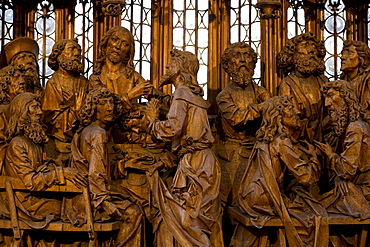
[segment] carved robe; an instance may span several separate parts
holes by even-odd
[[[283,138],[277,137],[269,144],[258,142],[255,147],[251,156],[240,187],[238,201],[237,201],[239,209],[250,216],[252,224],[257,228],[261,229],[267,221],[273,217],[279,217],[283,222],[287,239],[289,246],[306,246],[313,243],[313,239],[320,246],[327,246],[328,242],[328,226],[326,222],[319,222],[318,219],[327,216],[325,208],[316,200],[310,192],[310,188],[312,188],[319,179],[321,169],[315,153],[298,143],[294,143],[288,138]],[[239,223],[234,233],[231,246],[258,246],[256,240],[259,236],[250,233],[257,230],[249,231]],[[292,217],[299,219],[303,223],[304,227],[299,230],[293,225]],[[285,180],[291,181],[288,187],[284,184]],[[319,230],[320,234],[315,235],[315,227]],[[298,233],[306,232],[302,235]],[[275,246],[272,241],[271,246]]]
[[[45,195],[40,196],[32,191],[40,191],[54,184],[65,184],[65,180],[62,166],[57,166],[51,162],[45,162],[42,147],[34,143],[26,137],[19,134],[10,141],[6,154],[5,174],[9,176],[21,179],[26,188],[32,192],[23,192],[18,191],[15,193],[17,197],[16,202],[19,216],[27,221],[32,228],[40,228],[44,226],[52,220],[60,217],[60,211],[61,201],[59,200],[49,198]],[[29,223],[28,221],[43,221],[42,225]]]
[[[321,91],[320,91],[323,84],[329,80],[324,75],[318,76],[311,76],[307,78],[303,77],[300,77],[293,72],[286,77],[282,80],[279,86],[278,95],[290,95],[294,97],[292,99],[294,107],[299,111],[301,119],[308,119],[307,125],[305,127],[305,138],[309,140],[315,139],[316,140],[322,140],[322,128],[321,123],[323,119],[323,107],[324,103]]]
[[[216,158],[210,149],[214,139],[211,132],[207,116],[208,103],[201,97],[192,93],[188,87],[180,86],[175,90],[168,115],[168,119],[164,121],[157,120],[151,123],[148,131],[159,139],[172,141],[172,150],[180,159],[172,185],[168,188],[160,178],[157,171],[149,179],[151,186],[154,205],[158,208],[160,213],[157,217],[157,224],[153,226],[156,233],[156,246],[182,246],[186,247],[195,246],[223,246],[223,242],[221,226],[221,205],[218,197],[221,176],[219,165]]]
[[[141,210],[129,200],[129,196],[122,191],[110,191],[110,165],[108,155],[108,133],[96,123],[92,123],[82,131],[80,135],[75,135],[72,145],[73,166],[82,172],[88,174],[91,199],[95,213],[95,220],[104,221],[112,218],[103,210],[101,205],[105,200],[110,201],[116,205],[122,215],[122,218],[113,218],[113,220],[121,220],[122,224],[115,240],[114,246],[124,246],[137,247],[142,246],[143,242],[142,236],[143,218]],[[79,209],[76,207],[77,211],[83,212],[83,207]],[[78,202],[78,199],[73,200]]]
[[[240,183],[241,177],[245,168],[248,158],[256,141],[255,134],[260,125],[261,119],[259,110],[257,105],[263,102],[271,97],[270,92],[252,82],[244,89],[239,86],[234,82],[231,82],[219,93],[216,99],[220,113],[222,130],[224,133],[225,142],[221,143],[215,145],[215,149],[220,161],[222,171],[221,192],[221,200],[231,202],[234,204]],[[232,198],[229,198],[230,194]]]

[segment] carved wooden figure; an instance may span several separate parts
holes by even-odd
[[[48,61],[49,67],[55,71],[51,78],[48,80],[42,100],[42,109],[44,113],[44,121],[47,126],[47,134],[50,138],[46,149],[48,157],[52,157],[65,165],[67,165],[71,150],[70,144],[75,132],[78,127],[77,114],[82,105],[87,92],[88,86],[87,79],[81,74],[83,71],[83,65],[81,61],[81,46],[74,40],[59,40],[54,44],[53,49]]]
[[[11,65],[15,67],[22,72],[24,78],[26,82],[26,91],[34,93],[40,93],[44,90],[41,86],[39,78],[37,60],[39,52],[39,48],[37,42],[31,38],[25,37],[14,39],[14,40],[5,45],[4,49],[4,53],[2,53],[3,58],[6,62],[7,65]]]
[[[224,69],[232,79],[230,83],[219,93],[216,99],[221,119],[222,133],[218,133],[222,142],[215,147],[222,168],[221,199],[230,204],[234,204],[242,175],[249,156],[256,140],[255,134],[260,125],[261,119],[260,111],[261,103],[270,98],[272,94],[263,87],[257,85],[252,79],[257,58],[257,54],[247,43],[239,42],[231,45],[227,48],[222,56],[222,65]]]
[[[326,210],[314,197],[317,186],[317,182],[320,178],[321,172],[321,165],[317,157],[314,146],[310,144],[305,140],[299,140],[303,122],[297,114],[292,102],[292,96],[275,96],[263,104],[263,123],[257,134],[258,140],[249,159],[239,191],[237,202],[239,209],[250,217],[253,227],[248,227],[238,224],[231,242],[231,246],[259,246],[260,244],[270,246],[278,246],[283,242],[281,246],[285,246],[285,241],[291,246],[328,246],[328,224],[316,220],[327,215]],[[286,236],[282,239],[277,238],[276,228],[270,228],[267,239],[263,237],[268,228],[262,228],[268,220],[274,217],[278,217],[282,220]],[[293,223],[293,217],[305,223],[297,228]]]
[[[219,199],[219,189],[221,177],[219,165],[215,156],[210,149],[214,140],[209,125],[206,111],[209,105],[202,97],[203,91],[197,82],[197,74],[199,67],[199,62],[195,55],[187,51],[172,50],[171,55],[172,60],[167,66],[166,74],[161,79],[161,86],[171,83],[176,87],[166,121],[157,120],[158,112],[156,104],[150,103],[145,117],[149,123],[146,130],[159,139],[172,141],[172,151],[178,157],[179,161],[173,183],[167,187],[154,169],[148,172],[148,178],[150,182],[153,198],[153,203],[159,210],[157,217],[158,226],[155,228],[156,246],[223,246],[223,241],[221,225],[221,205]]]
[[[303,119],[307,118],[308,121],[305,127],[305,133],[301,133],[304,135],[310,140],[315,139],[321,140],[322,136],[323,104],[323,98],[320,90],[323,83],[329,80],[323,75],[325,68],[324,59],[326,52],[323,41],[319,40],[311,33],[307,33],[298,35],[289,40],[285,46],[280,52],[277,57],[277,64],[284,72],[288,74],[280,83],[278,90],[278,95],[289,95],[293,96],[293,104],[299,112],[300,117]]]

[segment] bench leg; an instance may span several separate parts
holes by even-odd
[[[363,225],[362,228],[359,238],[359,247],[365,247],[367,239],[368,233],[368,227],[367,225]]]

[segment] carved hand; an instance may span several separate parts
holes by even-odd
[[[328,156],[329,156],[333,153],[332,148],[329,144],[325,143],[322,143],[315,140],[313,140],[314,143],[317,148],[318,148]]]
[[[128,92],[128,98],[131,99],[137,98],[143,95],[147,95],[151,92],[153,87],[150,83],[146,82],[145,82],[137,85]]]
[[[113,218],[118,219],[122,217],[122,215],[117,208],[116,205],[108,201],[103,201],[102,204],[103,209],[106,211],[109,216]]]
[[[84,174],[73,168],[68,167],[63,169],[64,175],[66,179],[72,182],[79,188],[88,186],[88,179],[86,174]]]
[[[147,103],[145,113],[144,115],[145,117],[149,122],[154,119],[158,118],[159,114],[159,109],[158,104],[159,106],[159,100],[154,98],[152,100]]]

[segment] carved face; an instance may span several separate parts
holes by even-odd
[[[303,41],[296,45],[296,49],[293,58],[296,70],[299,72],[304,75],[311,75],[316,73],[320,73],[324,71],[325,67],[323,59],[319,58],[318,55],[318,51],[313,41]]]
[[[348,116],[349,112],[348,107],[344,99],[340,96],[340,92],[335,90],[332,88],[327,91],[327,92],[325,96],[325,105],[328,109],[332,122],[332,127],[335,132],[336,135],[339,136],[345,131],[348,121]]]
[[[291,102],[289,102],[288,106],[283,108],[282,117],[282,124],[286,127],[296,129],[301,127],[302,125],[302,121],[301,121],[299,116],[298,115],[298,111],[296,110]]]
[[[25,78],[23,77],[21,72],[17,70],[16,69],[13,75],[9,77],[10,79],[8,86],[8,93],[10,98],[12,99],[17,95],[26,92],[26,87]]]
[[[128,61],[130,56],[131,43],[133,42],[130,38],[129,36],[122,32],[117,32],[112,34],[108,40],[106,50],[106,55],[109,60],[113,63],[115,64],[119,62],[126,61]]]
[[[228,63],[229,69],[229,75],[232,77],[233,81],[243,88],[247,86],[252,80],[252,79],[254,72],[254,66],[253,58],[248,48],[236,48],[235,49]]]
[[[113,97],[109,97],[105,98],[101,98],[100,97],[99,102],[96,107],[96,120],[104,124],[107,124],[113,121],[114,121],[114,101]]]
[[[41,105],[38,101],[34,100],[33,100],[28,107],[28,111],[30,119],[32,123],[39,123],[42,115]]]
[[[173,58],[172,58],[171,62],[166,66],[166,74],[162,76],[161,80],[160,81],[160,86],[162,86],[168,84],[172,82],[175,82],[175,77],[179,75],[180,73],[180,68],[177,60]]]
[[[36,71],[37,69],[37,63],[36,58],[33,53],[27,52],[22,52],[16,55],[15,55],[11,62],[12,65],[19,69],[25,70],[31,70],[31,69]]]
[[[68,41],[65,46],[62,52],[58,57],[58,62],[61,68],[62,68],[68,71],[78,72],[81,73],[83,69],[83,66],[81,62],[81,50],[80,46],[76,43],[71,41]]]
[[[341,61],[341,71],[343,71],[345,73],[349,71],[353,70],[359,67],[360,63],[359,55],[358,54],[354,45],[350,45],[352,46],[346,47],[344,48],[342,52]]]

